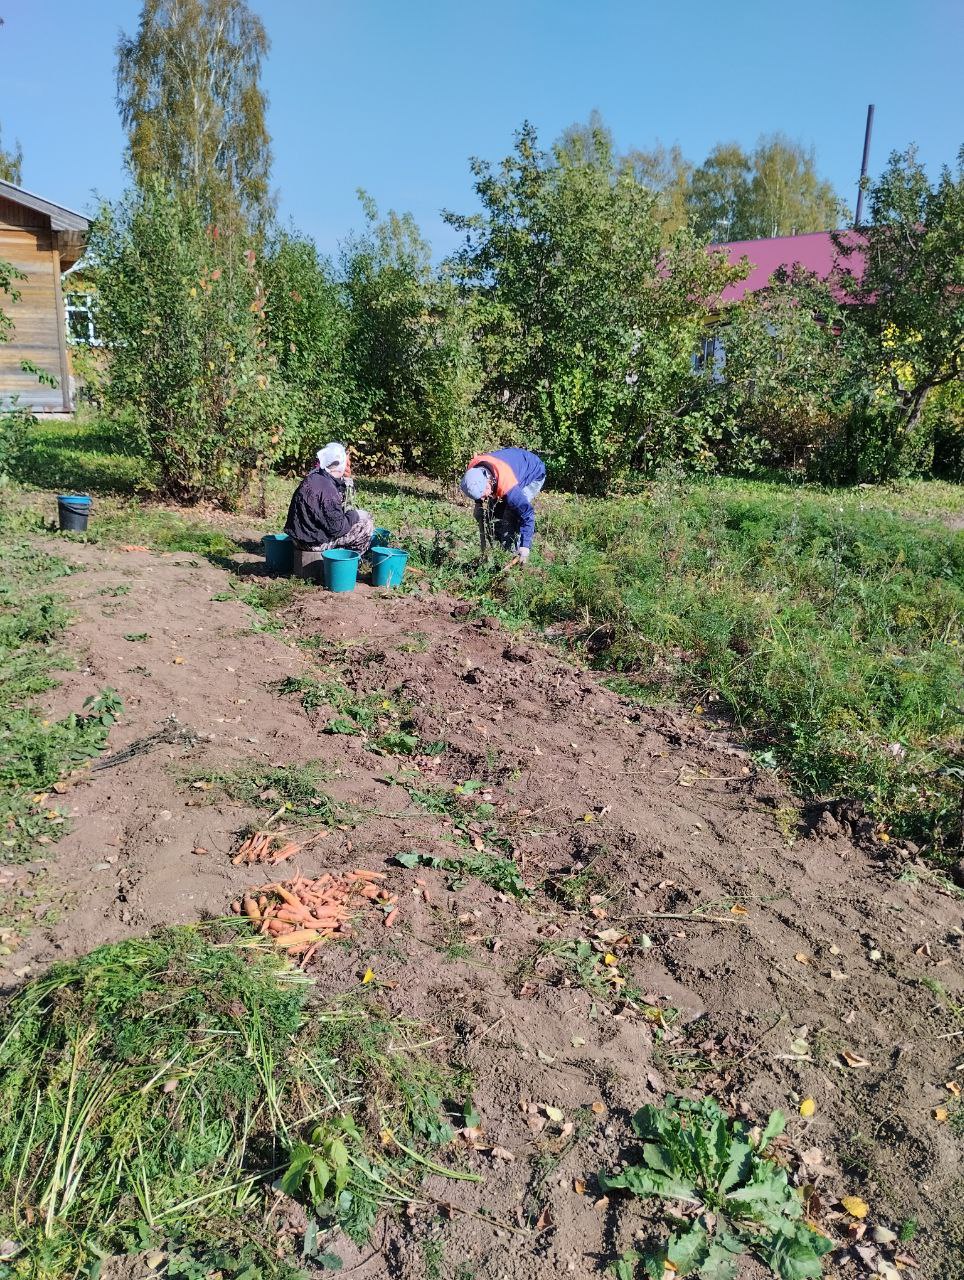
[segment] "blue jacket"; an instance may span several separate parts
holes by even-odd
[[[512,447],[494,450],[487,454],[477,455],[470,465],[485,465],[496,473],[496,495],[504,500],[516,515],[520,528],[520,546],[530,548],[535,532],[535,513],[532,503],[524,491],[528,486],[537,485],[541,489],[546,477],[545,465],[535,453],[519,448]],[[512,486],[506,484],[507,472],[517,482]],[[499,463],[503,464],[507,470],[503,470]],[[497,465],[492,467],[489,459]]]

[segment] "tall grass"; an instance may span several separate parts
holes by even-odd
[[[0,1022],[0,1105],[7,1129],[0,1150],[0,1234],[20,1248],[7,1274],[43,1280],[76,1275],[99,1257],[163,1244],[197,1258],[197,1275],[209,1274],[208,1247],[234,1235],[262,1238],[267,1259],[276,1258],[279,1241],[263,1222],[266,1186],[289,1172],[295,1157],[313,1160],[330,1129],[352,1134],[350,1193],[309,1202],[317,1225],[339,1225],[361,1239],[383,1204],[418,1199],[419,1166],[429,1163],[417,1148],[451,1141],[441,1102],[448,1079],[427,1055],[423,1029],[385,1018],[374,1005],[313,1000],[313,983],[268,948],[248,946],[244,924],[168,929],[155,936],[100,948],[31,982],[13,999]],[[267,1279],[285,1268],[239,1268],[237,1274]],[[398,1136],[389,1147],[382,1131]]]
[[[726,709],[755,745],[781,764],[804,796],[855,796],[896,832],[952,846],[959,843],[964,689],[964,536],[919,507],[902,516],[894,508],[894,495],[798,490],[767,484],[666,480],[633,497],[607,500],[551,499],[543,504],[537,548],[527,570],[497,578],[475,565],[476,550],[468,521],[445,506],[434,518],[425,500],[389,498],[371,503],[380,519],[394,518],[397,536],[411,548],[413,563],[432,582],[472,597],[510,621],[559,630],[601,667],[624,674],[644,697],[714,703]]]
[[[70,618],[53,584],[72,572],[67,562],[36,547],[26,535],[37,530],[29,514],[0,501],[0,756],[0,863],[22,861],[36,854],[39,842],[49,842],[63,832],[66,819],[50,804],[46,792],[62,775],[104,750],[111,725],[122,707],[115,693],[108,689],[87,699],[83,708],[57,721],[46,716],[35,698],[57,684],[55,672],[70,665],[70,658],[59,646]]]

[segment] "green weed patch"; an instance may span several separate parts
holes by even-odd
[[[440,857],[417,852],[396,854],[396,862],[405,867],[426,866],[445,871],[449,876],[449,889],[456,890],[464,885],[468,877],[473,877],[497,891],[521,899],[531,897],[531,890],[525,885],[517,864],[509,859],[490,853],[482,852],[468,853],[458,858]]]
[[[263,1219],[266,1189],[274,1182],[305,1198],[311,1218],[303,1252],[316,1259],[325,1252],[324,1232],[336,1224],[361,1241],[382,1207],[416,1200],[423,1170],[461,1177],[431,1156],[454,1137],[442,1101],[465,1083],[426,1056],[420,1027],[384,1016],[374,1004],[316,1002],[311,981],[267,948],[252,945],[242,925],[175,929],[99,949],[30,983],[11,1001],[0,1023],[0,1103],[11,1120],[0,1158],[0,1231],[18,1250],[0,1265],[0,1276],[45,1280],[75,1276],[102,1256],[162,1246],[178,1261],[172,1274],[274,1277],[290,1271]],[[263,1257],[251,1252],[250,1241],[261,1238]]]
[[[895,490],[834,491],[755,482],[666,480],[626,499],[541,499],[537,548],[526,571],[496,576],[496,565],[480,566],[470,513],[422,497],[375,498],[372,507],[410,551],[414,578],[463,595],[510,625],[535,625],[576,645],[627,694],[648,701],[673,700],[723,708],[805,796],[854,796],[894,832],[953,847],[959,840],[964,730],[964,539],[935,517],[938,509],[959,510],[961,499],[955,486],[925,485]]]
[[[181,774],[183,781],[201,791],[214,791],[241,805],[271,811],[283,808],[291,818],[328,824],[338,820],[334,804],[322,787],[328,776],[322,766],[314,761],[304,765],[276,766],[263,766],[248,761],[231,769],[211,769],[200,766]]]
[[[633,1128],[642,1145],[618,1175],[599,1175],[603,1191],[623,1191],[685,1206],[688,1214],[667,1214],[668,1241],[654,1245],[644,1254],[631,1250],[609,1268],[618,1280],[663,1274],[665,1267],[681,1278],[696,1274],[710,1280],[729,1280],[736,1276],[739,1257],[748,1252],[784,1280],[805,1280],[821,1276],[821,1259],[835,1244],[806,1223],[803,1197],[789,1185],[787,1172],[765,1154],[769,1144],[784,1131],[785,1118],[775,1111],[763,1131],[756,1134],[742,1121],[730,1121],[713,1099],[687,1100],[669,1096],[663,1106],[646,1105],[635,1114]]]
[[[0,862],[20,862],[36,855],[38,845],[52,841],[63,833],[67,821],[51,803],[47,791],[64,775],[105,750],[110,729],[123,708],[115,692],[109,688],[87,698],[82,709],[60,720],[48,720],[34,704],[35,697],[58,684],[54,672],[70,665],[70,659],[55,647],[70,619],[52,584],[72,572],[67,563],[30,545],[18,536],[25,525],[24,512],[0,508],[0,540],[4,544],[0,565]]]

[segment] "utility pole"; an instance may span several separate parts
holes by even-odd
[[[868,107],[862,160],[854,227],[859,228],[861,220],[864,191],[864,184],[867,173],[875,107],[872,103]]]

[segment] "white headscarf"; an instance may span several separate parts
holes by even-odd
[[[347,463],[347,451],[343,445],[334,441],[326,445],[316,453],[319,466],[322,470],[327,470],[333,467],[345,467]]]

